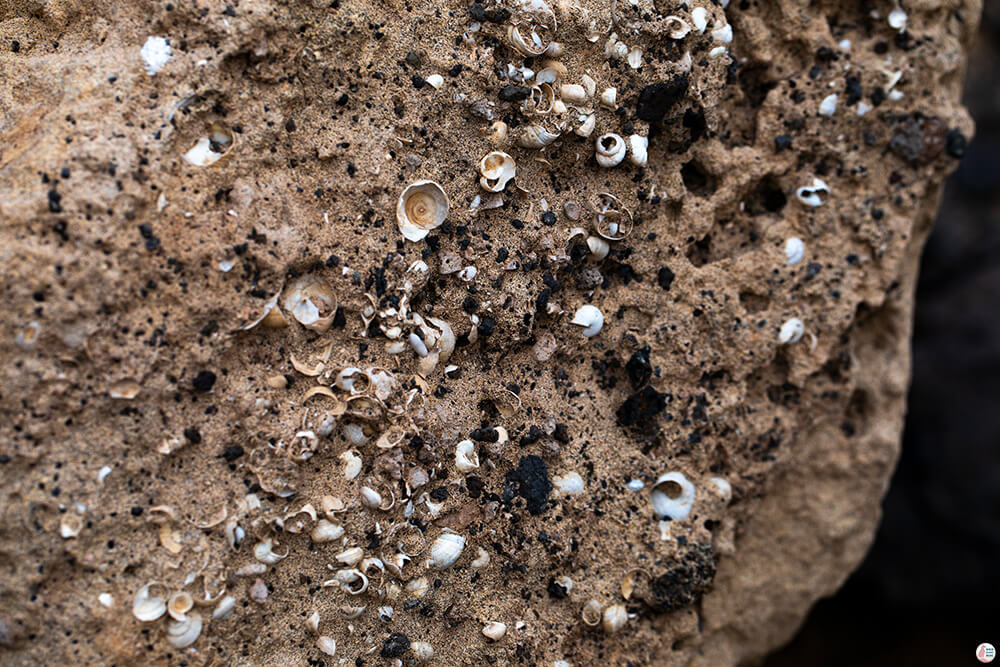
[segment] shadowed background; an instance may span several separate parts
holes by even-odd
[[[971,54],[965,101],[976,121],[978,131],[958,169],[948,183],[937,222],[924,251],[917,293],[913,345],[913,372],[901,459],[883,506],[884,516],[869,557],[834,597],[819,602],[794,640],[763,663],[766,667],[906,665],[910,667],[976,665],[975,648],[981,641],[1000,646],[1000,71],[1000,2],[987,0],[978,41]]]

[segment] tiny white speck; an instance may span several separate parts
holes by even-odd
[[[866,103],[862,101],[858,103],[857,110],[857,116],[864,116],[867,112],[871,110],[871,107]]]
[[[838,45],[841,50],[846,51],[850,51],[851,47],[851,42],[847,39],[843,39]]]
[[[888,22],[891,27],[902,32],[905,30],[908,18],[908,14],[900,7],[898,6],[892,10],[888,17]]]
[[[643,489],[645,485],[643,481],[638,479],[632,479],[626,484],[626,488],[634,492],[637,492]]]
[[[896,90],[891,90],[888,94],[888,99],[894,101],[898,101],[904,98],[904,94],[902,91]]]
[[[112,467],[105,465],[99,470],[97,478],[99,482],[103,483],[106,477],[112,472]]]
[[[165,66],[172,56],[172,51],[166,39],[162,37],[157,37],[151,36],[146,41],[141,49],[140,54],[145,63],[147,73],[152,77]]]

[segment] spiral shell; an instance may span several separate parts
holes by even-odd
[[[429,180],[413,182],[405,188],[398,199],[396,214],[398,226],[405,239],[416,242],[426,237],[431,230],[440,226],[448,215],[449,204],[447,196],[439,184]]]
[[[501,192],[510,180],[514,178],[516,173],[516,168],[514,159],[506,153],[498,151],[493,151],[484,156],[479,163],[480,183],[483,188],[491,192]]]
[[[517,138],[517,144],[524,148],[530,148],[537,149],[542,148],[552,143],[559,138],[560,134],[550,132],[540,125],[527,125]]]
[[[596,155],[596,159],[599,165],[606,168],[610,168],[616,166],[622,162],[626,154],[626,143],[620,135],[613,133],[609,133],[599,136],[595,143]]]

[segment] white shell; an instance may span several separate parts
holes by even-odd
[[[620,135],[613,133],[609,133],[599,136],[595,143],[596,155],[596,159],[599,165],[606,168],[610,168],[616,166],[622,162],[626,154],[626,143]]]
[[[169,615],[174,619],[179,621],[183,620],[187,613],[193,608],[194,602],[192,596],[188,593],[181,591],[171,595],[168,601],[167,610]]]
[[[192,612],[180,620],[172,620],[168,622],[167,631],[167,639],[169,644],[175,648],[184,648],[194,643],[200,634],[202,629],[202,616],[197,612]]]
[[[98,602],[103,606],[108,608],[112,607],[114,603],[114,599],[112,595],[106,592],[98,595]]]
[[[460,556],[466,543],[465,537],[454,533],[447,532],[442,534],[431,544],[429,564],[436,569],[441,570],[448,568],[456,562]]]
[[[226,595],[219,602],[212,614],[212,620],[219,620],[227,618],[234,611],[236,599],[230,595]]]
[[[211,150],[211,141],[209,137],[204,136],[199,138],[193,146],[186,152],[182,155],[183,159],[192,165],[202,167],[211,165],[223,157],[224,154]]]
[[[364,505],[372,509],[379,508],[382,502],[382,497],[377,491],[367,486],[363,486],[360,490],[360,494],[362,502]]]
[[[349,450],[342,453],[339,458],[343,463],[343,471],[344,479],[349,481],[354,479],[359,475],[362,470],[363,462],[361,457]]]
[[[418,578],[407,582],[404,588],[408,594],[416,598],[422,598],[429,591],[429,583],[427,577],[420,577]]]
[[[819,105],[818,112],[820,115],[830,117],[836,112],[838,97],[836,93],[832,93],[824,98]]]
[[[441,74],[432,74],[425,78],[426,83],[433,87],[435,89],[440,89],[443,84],[444,80]]]
[[[585,89],[587,97],[591,97],[596,94],[596,81],[592,77],[587,74],[583,74],[581,78],[581,82]]]
[[[288,555],[287,550],[285,555],[280,555],[274,552],[272,540],[269,538],[258,543],[254,549],[254,555],[257,560],[268,565],[272,565],[277,563]]]
[[[594,113],[586,116],[582,122],[574,131],[575,134],[582,137],[589,137],[595,128],[596,124],[596,119]]]
[[[333,523],[326,519],[320,519],[311,532],[311,538],[314,543],[325,543],[334,541],[342,537],[345,531],[343,527]]]
[[[633,164],[641,167],[646,165],[647,161],[648,138],[640,135],[633,134],[628,137],[629,160]]]
[[[539,35],[533,29],[526,38],[521,32],[518,26],[509,26],[507,32],[507,36],[509,41],[515,50],[527,57],[536,57],[541,55],[546,52],[548,44],[544,43]]]
[[[781,327],[779,334],[779,344],[785,344],[796,343],[801,339],[805,331],[804,323],[798,318],[789,318]]]
[[[733,38],[733,32],[732,27],[729,23],[720,28],[713,30],[711,34],[713,38],[725,44],[727,44],[731,42]]]
[[[801,262],[804,257],[805,249],[803,241],[797,237],[789,237],[784,244],[784,250],[787,261],[787,265],[791,266]]]
[[[504,623],[494,621],[486,624],[482,630],[482,634],[491,640],[498,641],[506,634],[507,628]]]
[[[61,518],[59,530],[60,536],[64,539],[69,539],[78,536],[83,527],[83,522],[81,517],[76,514],[66,514]]]
[[[477,557],[470,564],[473,569],[479,569],[488,565],[491,559],[489,553],[481,547],[477,547]]]
[[[347,367],[339,371],[334,381],[334,385],[341,390],[348,391],[354,394],[362,393],[367,387],[368,383],[368,379],[364,372],[360,368],[352,367]]]
[[[668,517],[675,520],[682,520],[688,517],[695,499],[695,486],[682,473],[674,471],[663,474],[659,477],[650,494],[650,502],[655,512],[661,517]],[[676,496],[669,495],[665,489],[679,487],[680,491]]]
[[[581,476],[576,472],[570,472],[563,475],[558,475],[553,477],[552,481],[555,488],[559,493],[567,495],[578,495],[584,492],[584,482]]]
[[[609,634],[614,633],[622,629],[628,621],[628,614],[624,605],[620,604],[615,604],[605,609],[603,615],[603,629]]]
[[[520,133],[517,140],[517,144],[524,148],[538,149],[553,143],[560,135],[557,133],[551,133],[543,127],[539,125],[527,125]]]
[[[642,65],[642,50],[638,47],[633,47],[626,57],[626,61],[632,69],[639,69]]]
[[[617,91],[615,87],[608,87],[601,93],[600,100],[601,104],[610,109],[614,109],[616,105]]]
[[[410,650],[417,661],[422,662],[430,661],[434,656],[434,651],[431,645],[426,642],[412,642],[410,646]]]
[[[577,311],[571,323],[580,326],[584,327],[583,335],[589,338],[595,336],[601,331],[604,321],[603,315],[597,307],[588,304],[580,307]]]
[[[306,275],[300,277],[290,284],[283,296],[282,306],[285,310],[290,312],[297,321],[307,328],[322,332],[327,331],[330,327],[336,314],[337,306],[336,298],[329,284],[311,275]]]
[[[813,207],[821,206],[825,201],[820,197],[820,193],[829,194],[829,188],[825,182],[818,178],[814,177],[811,186],[806,186],[798,188],[795,193],[800,202],[806,205]]]
[[[353,566],[360,562],[364,556],[364,552],[362,548],[358,547],[352,547],[334,556],[336,560],[346,565]]]
[[[152,582],[146,584],[137,591],[133,600],[133,615],[139,620],[145,622],[155,621],[164,615],[167,611],[166,601],[162,598],[156,597],[151,597],[149,594],[150,589],[156,582]]]
[[[703,7],[696,7],[691,12],[691,17],[694,27],[699,33],[703,34],[707,27],[707,10]]]
[[[721,498],[728,503],[732,497],[732,488],[730,484],[726,479],[719,477],[711,477],[709,480],[716,488]]]
[[[340,569],[335,574],[335,579],[331,582],[324,582],[324,585],[336,584],[343,590],[352,595],[359,595],[363,593],[368,589],[369,583],[368,577],[364,573],[357,569]]]
[[[462,472],[467,472],[479,467],[479,460],[474,443],[470,440],[463,440],[457,444],[455,452],[455,463],[458,470]]]
[[[498,151],[493,151],[484,156],[479,163],[480,185],[486,190],[492,192],[501,192],[516,174],[516,167],[514,159],[506,153]]]
[[[323,653],[330,656],[334,656],[336,652],[336,641],[328,636],[321,636],[317,638],[316,645],[319,650]]]
[[[397,224],[404,238],[415,242],[424,239],[430,231],[440,226],[445,220],[448,214],[449,202],[444,190],[435,181],[423,180],[412,183],[405,188],[398,199],[396,212]]]
[[[592,235],[587,237],[586,242],[591,252],[596,259],[601,260],[605,258],[609,253],[610,249],[610,245],[605,239]]]
[[[688,23],[679,17],[675,16],[667,16],[664,20],[668,27],[667,28],[668,33],[671,38],[677,40],[683,39],[690,31],[690,27]]]
[[[560,97],[564,100],[571,103],[582,103],[586,101],[588,97],[586,90],[582,85],[576,84],[563,84],[560,88]]]

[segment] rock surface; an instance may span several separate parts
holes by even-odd
[[[429,643],[440,664],[737,664],[754,661],[790,637],[813,601],[835,589],[867,550],[896,455],[909,370],[908,342],[917,259],[946,177],[973,128],[959,100],[966,48],[979,14],[977,2],[907,2],[904,28],[890,3],[706,3],[704,33],[693,10],[653,2],[489,4],[248,0],[231,4],[13,1],[0,10],[0,245],[6,318],[0,339],[0,478],[2,485],[0,651],[5,663],[294,664],[331,658],[316,646],[316,633],[336,640],[336,661],[410,661],[416,641]],[[396,199],[409,182],[437,180],[451,202],[448,220],[419,242],[404,241],[396,224]],[[179,621],[134,619],[132,597],[150,581],[194,595],[205,626],[185,647]],[[597,82],[590,99],[547,114],[543,87],[523,99],[508,86],[532,88],[524,68],[558,73],[555,85]],[[647,164],[598,167],[594,139],[608,132],[649,137]],[[678,470],[695,486],[689,513],[666,522],[649,501],[658,477]],[[514,156],[518,176],[500,195],[480,188],[476,165],[492,149]],[[560,66],[514,50],[514,25],[522,34],[561,43]],[[614,635],[583,622],[588,599],[604,611],[625,604],[629,620]],[[605,324],[589,339],[571,319],[586,303],[600,308]],[[532,123],[561,136],[539,151],[519,146]],[[784,245],[791,236],[804,241],[804,258],[789,266]],[[351,572],[351,547],[361,548],[368,588]],[[235,597],[232,615],[212,619],[213,598]],[[658,486],[673,508],[684,505],[680,484]],[[778,341],[792,317],[804,324],[801,340]],[[594,134],[578,136],[584,109],[594,114]],[[491,621],[508,628],[496,642],[481,633]],[[466,438],[474,447],[459,467],[455,449]],[[584,492],[569,493],[568,474],[579,473]],[[611,86],[614,103],[597,100]]]

